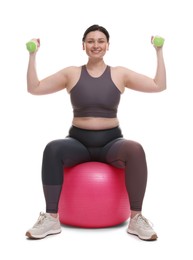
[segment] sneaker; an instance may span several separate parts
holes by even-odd
[[[26,232],[26,236],[30,238],[39,239],[43,238],[49,235],[61,233],[61,228],[60,224],[59,217],[55,218],[50,215],[49,213],[45,213],[41,212],[37,221],[33,227]]]
[[[137,214],[135,217],[130,220],[129,226],[127,232],[134,235],[137,235],[140,239],[150,241],[156,240],[158,238],[156,233],[155,232],[152,228],[148,220],[140,214]]]

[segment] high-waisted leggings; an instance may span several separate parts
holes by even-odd
[[[91,161],[96,161],[106,163],[114,166],[118,168],[125,168],[125,183],[129,198],[131,210],[141,211],[146,187],[147,177],[147,165],[144,151],[141,145],[136,142],[124,139],[120,128],[118,127],[106,130],[85,130],[72,126],[69,131],[69,135],[65,139],[51,141],[45,148],[43,155],[42,168],[42,181],[46,204],[46,212],[51,213],[58,213],[58,206],[63,180],[65,181],[65,168],[74,166],[81,163]]]

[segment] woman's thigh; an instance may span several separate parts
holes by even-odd
[[[90,155],[86,147],[78,141],[75,139],[70,137],[66,137],[68,138],[58,140],[50,141],[45,148],[43,155],[42,170],[42,175],[43,183],[50,184],[58,184],[62,182],[63,178],[63,174],[64,168],[71,167],[77,164],[82,163],[88,161],[90,161]]]

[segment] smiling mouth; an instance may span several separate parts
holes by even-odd
[[[97,54],[101,52],[100,50],[94,50],[91,52]]]

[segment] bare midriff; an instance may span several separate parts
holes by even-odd
[[[102,118],[84,117],[75,117],[72,122],[72,125],[79,128],[83,129],[92,130],[99,130],[110,129],[118,126],[119,124],[119,122],[117,118]]]

